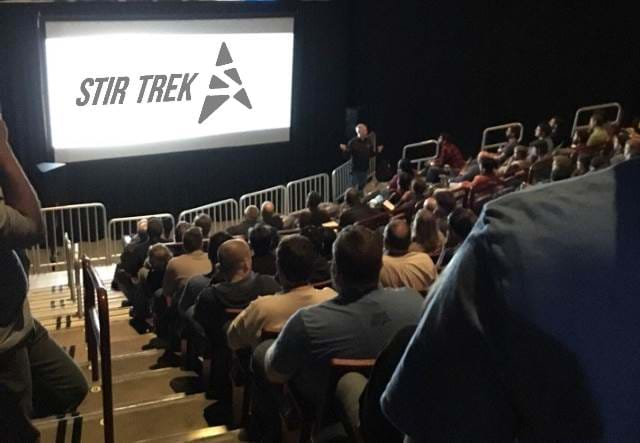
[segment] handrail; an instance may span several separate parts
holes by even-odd
[[[109,220],[107,232],[109,236],[107,245],[109,257],[114,258],[119,255],[113,247],[115,242],[117,242],[118,227],[120,227],[120,240],[126,234],[130,235],[136,231],[137,224],[140,220],[154,218],[164,219],[165,218],[170,218],[175,227],[175,221],[173,215],[169,213],[159,213],[157,214],[141,215],[137,216],[123,217],[116,218]],[[170,239],[174,240],[175,231],[172,230]],[[125,233],[125,225],[129,229]]]
[[[341,199],[346,191],[351,185],[351,175],[352,161],[350,160],[333,169],[331,176],[332,201],[337,202]]]
[[[481,142],[480,149],[481,151],[486,150],[494,149],[501,146],[506,142],[502,141],[497,143],[487,144],[487,138],[489,133],[505,130],[511,127],[518,127],[519,131],[518,144],[522,141],[524,133],[524,125],[519,122],[511,122],[513,123],[508,123],[490,127],[484,129]]]
[[[572,137],[580,129],[584,129],[588,128],[588,124],[586,125],[578,125],[580,116],[586,112],[591,112],[592,115],[596,111],[600,111],[605,110],[611,108],[616,108],[617,110],[616,119],[612,122],[620,124],[622,116],[622,105],[618,102],[604,103],[606,104],[593,105],[579,108],[575,113],[574,120],[571,133]]]
[[[241,215],[248,206],[253,205],[260,207],[261,204],[266,201],[271,201],[274,205],[276,212],[285,215],[289,214],[287,188],[283,185],[279,185],[242,195],[239,200],[239,211]]]
[[[58,267],[66,264],[65,260],[60,257],[60,246],[64,254],[64,234],[67,233],[71,242],[78,243],[81,253],[89,255],[94,259],[108,261],[107,218],[105,206],[101,203],[87,203],[41,208],[44,237],[42,242],[33,246],[29,251],[33,272],[38,273],[43,269],[53,271]]]
[[[323,173],[321,174],[317,174],[287,183],[286,188],[287,207],[289,212],[295,212],[305,208],[306,198],[310,192],[315,191],[321,195],[322,201],[326,201],[330,200],[329,189],[329,178],[328,174]]]
[[[190,209],[182,211],[179,215],[178,222],[186,221],[191,224],[199,214],[206,214],[210,216],[212,221],[211,233],[217,232],[237,223],[239,221],[240,215],[238,202],[233,199],[226,199],[221,201],[215,202]]]
[[[418,142],[409,144],[403,147],[403,151],[402,158],[408,158],[419,170],[423,168],[425,163],[438,157],[440,150],[440,143],[435,139],[430,139]],[[410,158],[410,151],[418,149],[415,148],[424,148],[431,145],[435,145],[435,151],[434,155],[430,156],[426,156],[415,158],[414,159]],[[418,150],[422,152],[422,149]]]
[[[67,283],[70,293],[70,298],[72,302],[76,302],[76,291],[74,275],[74,266],[73,245],[69,238],[69,234],[65,232],[64,237],[64,243],[65,255],[67,278]]]
[[[108,297],[105,287],[88,257],[84,256],[82,260],[85,297],[85,329],[92,369],[92,380],[97,381],[99,374],[97,368],[99,350],[100,361],[103,408],[104,432],[104,443],[114,443],[113,391],[112,386],[109,310]]]

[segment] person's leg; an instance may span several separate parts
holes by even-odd
[[[365,171],[357,171],[353,170],[351,175],[352,179],[352,186],[357,188],[359,191],[363,191],[367,181],[367,172]]]
[[[350,372],[341,377],[336,386],[335,397],[337,404],[337,411],[340,419],[350,436],[355,439],[359,431],[359,427],[360,421],[359,417],[360,403],[360,398],[368,380],[361,374],[354,372]]]
[[[30,342],[28,348],[29,359],[33,384],[33,394],[34,416],[39,417],[61,414],[73,411],[83,400],[88,392],[88,384],[80,369],[67,353],[62,350],[48,334],[46,330],[36,320],[34,338]]]
[[[28,352],[26,345],[24,345],[0,355],[0,440],[8,442],[36,442],[40,433],[29,423],[32,412],[32,386]]]
[[[272,385],[267,379],[264,369],[264,361],[267,350],[274,340],[268,340],[257,346],[253,353],[251,362],[252,380],[252,408],[250,418],[250,430],[258,434],[258,441],[265,443],[275,443],[281,441],[281,428],[279,410],[279,400],[281,393],[276,386]]]

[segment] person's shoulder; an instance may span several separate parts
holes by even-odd
[[[389,295],[396,298],[400,297],[416,297],[422,298],[419,292],[411,288],[405,287],[398,288],[379,288],[372,292],[367,296],[375,298],[378,297],[386,299]],[[392,297],[391,300],[395,300]]]

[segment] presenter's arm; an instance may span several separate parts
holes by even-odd
[[[8,130],[5,123],[0,116],[0,186],[4,195],[2,221],[0,227],[3,246],[15,248],[27,247],[40,240],[43,226],[39,199],[14,154],[8,142]]]

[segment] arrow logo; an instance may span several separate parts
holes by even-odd
[[[230,82],[225,81],[216,75],[212,75],[209,86],[210,90],[221,90],[230,88],[229,83],[232,82],[240,88],[233,95],[229,94],[219,94],[209,95],[205,98],[198,122],[201,124],[206,120],[226,102],[232,97],[248,109],[252,109],[252,105],[245,89],[242,85],[242,81],[237,69],[229,65],[233,65],[233,59],[225,42],[223,42],[219,51],[216,63],[217,68],[227,67],[223,71],[225,76]]]

